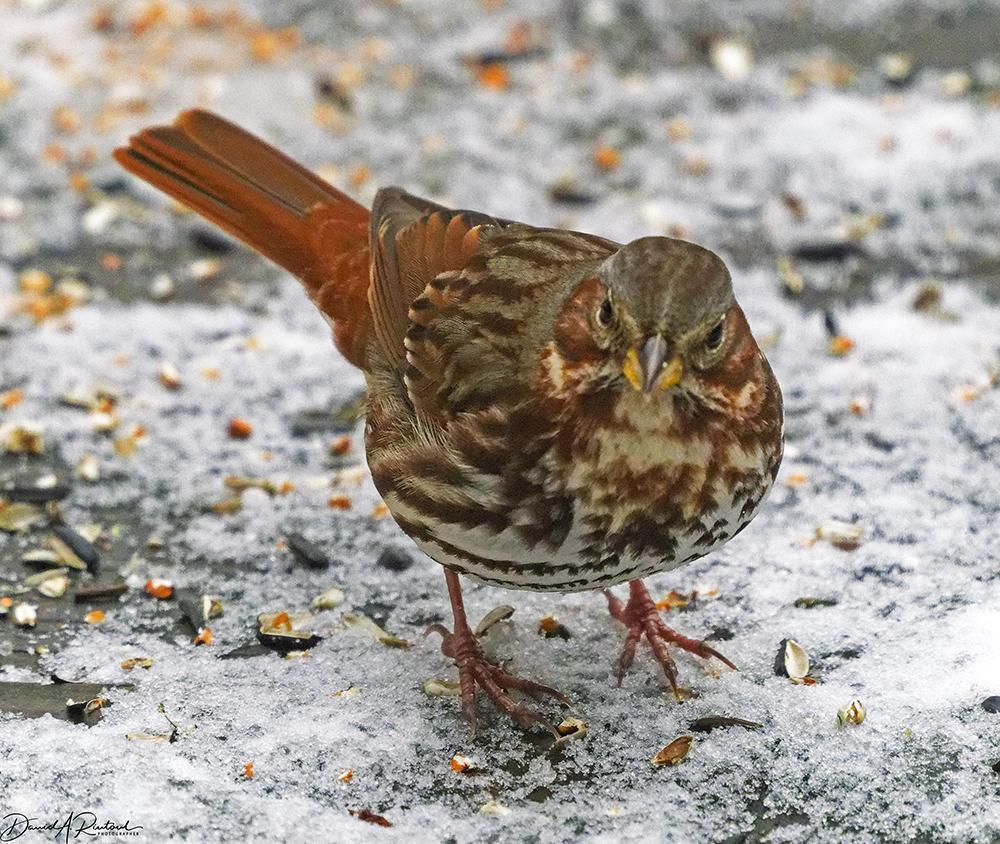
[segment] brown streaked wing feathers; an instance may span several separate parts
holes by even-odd
[[[369,279],[368,231],[369,215],[364,207],[270,145],[211,112],[193,110],[182,113],[172,126],[154,126],[131,138],[129,146],[115,150],[115,158],[123,167],[186,205],[300,278],[316,303],[333,321],[338,348],[351,362],[361,366],[368,331],[367,294]]]
[[[475,251],[480,226],[504,226],[510,223],[477,212],[451,209],[411,195],[397,188],[385,188],[378,192],[373,205],[371,223],[371,242],[374,246],[372,284],[368,294],[375,335],[388,361],[394,365],[402,365],[406,355],[404,337],[410,325],[409,309],[412,303],[422,295],[429,284],[441,273],[460,270]]]

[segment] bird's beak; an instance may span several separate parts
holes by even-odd
[[[679,355],[674,355],[667,363],[668,349],[665,339],[661,335],[657,334],[648,338],[641,346],[636,346],[629,350],[623,364],[623,373],[633,388],[649,394],[655,385],[665,390],[674,386],[680,381],[683,374],[683,365]]]

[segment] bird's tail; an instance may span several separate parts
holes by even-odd
[[[128,146],[115,150],[115,159],[126,169],[181,202],[298,277],[318,307],[332,322],[337,346],[349,361],[363,367],[364,350],[371,322],[367,297],[369,282],[369,212],[364,207],[270,145],[220,117],[202,109],[181,113],[172,125],[147,128],[130,139]]]

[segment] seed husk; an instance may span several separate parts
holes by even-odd
[[[34,627],[37,620],[37,606],[25,603],[19,603],[13,607],[12,613],[15,624],[28,627]]]
[[[311,603],[312,608],[319,610],[327,610],[332,609],[344,603],[346,596],[343,590],[337,587],[330,587],[314,599]]]
[[[258,616],[258,640],[265,646],[284,652],[305,650],[314,646],[322,640],[320,636],[301,626],[313,618],[310,613],[289,613],[281,611],[276,613],[266,613]]]
[[[62,597],[65,593],[69,585],[69,579],[64,573],[47,579],[37,586],[37,591],[45,597],[54,598]]]
[[[860,547],[864,530],[861,525],[832,520],[822,524],[816,528],[816,537],[829,543],[842,550],[851,551]]]
[[[29,576],[24,579],[24,585],[28,587],[35,587],[39,586],[49,579],[51,579],[68,574],[68,569],[64,567],[57,567],[55,568],[50,568]]]
[[[388,647],[399,648],[410,648],[410,642],[387,632],[369,617],[360,613],[346,613],[341,617],[347,627],[365,631],[382,644]]]
[[[96,457],[92,454],[88,453],[83,456],[77,465],[76,470],[77,476],[89,483],[97,483],[100,479],[100,465]]]
[[[838,725],[843,727],[849,724],[860,725],[866,719],[866,710],[860,699],[853,699],[849,705],[838,711]]]
[[[568,717],[556,726],[556,730],[559,734],[560,738],[556,740],[557,745],[575,739],[582,739],[589,732],[589,725],[584,721],[578,718],[572,717]]]
[[[687,756],[694,742],[694,737],[690,735],[681,735],[671,741],[659,751],[651,758],[651,763],[656,766],[665,765],[676,765],[681,763]]]
[[[96,547],[87,539],[78,532],[65,525],[54,525],[53,530],[54,535],[65,544],[79,560],[83,562],[87,570],[92,574],[96,574],[99,568],[100,556]]]
[[[477,625],[474,631],[474,635],[479,639],[483,636],[495,625],[512,617],[515,611],[514,608],[508,605],[499,605],[488,612]]]
[[[510,814],[512,810],[496,801],[497,800],[491,800],[480,807],[479,814],[494,816],[505,816]]]
[[[19,454],[31,454],[35,455],[42,454],[45,448],[43,429],[38,425],[28,422],[8,422],[0,426],[0,448],[8,453]]]
[[[431,697],[456,696],[460,694],[460,683],[438,678],[432,678],[425,681],[422,685],[423,692]]]
[[[796,681],[802,681],[809,673],[809,660],[807,652],[800,644],[791,639],[784,639],[780,644],[774,667],[775,673],[779,676],[784,676]]]
[[[186,589],[177,589],[174,594],[183,618],[195,633],[205,626],[206,622],[223,614],[224,608],[221,600],[214,596],[200,594]]]
[[[69,545],[56,536],[52,536],[47,540],[50,546],[57,557],[60,564],[78,571],[87,571],[86,563],[79,557]]]
[[[45,511],[33,504],[22,502],[0,502],[0,530],[11,533],[19,533],[45,521],[46,517]]]
[[[147,657],[133,657],[123,661],[120,665],[121,668],[125,670],[130,671],[136,668],[149,669],[154,663],[154,659]]]

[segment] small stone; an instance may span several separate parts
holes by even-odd
[[[388,547],[382,551],[377,561],[377,565],[388,570],[396,572],[403,572],[410,568],[414,562],[411,556],[406,552],[401,549],[394,547]]]

